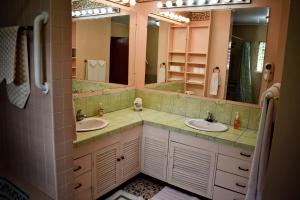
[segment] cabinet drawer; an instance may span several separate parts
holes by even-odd
[[[246,194],[248,183],[248,179],[235,175],[224,172],[217,170],[216,176],[215,185],[229,189],[243,194]]]
[[[248,150],[242,150],[244,149],[234,147],[221,144],[219,146],[219,152],[220,154],[229,156],[244,160],[249,161],[251,162],[253,157],[253,152]]]
[[[227,190],[216,186],[215,185],[214,190],[213,200],[243,200],[245,199],[245,195],[244,195],[234,192]]]
[[[78,193],[76,193],[74,195],[74,199],[77,200],[92,200],[92,198],[91,189],[89,189],[82,192]]]
[[[74,166],[73,170],[74,172],[74,176],[76,177],[90,170],[91,170],[91,155],[89,154],[87,155],[82,157],[74,160]]]
[[[86,172],[88,173],[85,173],[75,178],[75,186],[74,184],[75,196],[78,193],[80,193],[91,188],[91,172]]]
[[[246,161],[242,160],[227,156],[221,155],[219,153],[218,158],[217,169],[238,175],[246,177],[249,177],[249,172],[251,168],[251,163],[248,161]]]

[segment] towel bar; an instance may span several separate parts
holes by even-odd
[[[42,29],[42,25],[46,24],[48,20],[48,14],[47,12],[43,12],[40,15],[36,16],[35,20],[34,18],[34,29],[33,27],[34,33],[34,61],[35,81],[35,85],[45,94],[47,94],[49,90],[47,82],[43,82],[42,55],[41,35]]]

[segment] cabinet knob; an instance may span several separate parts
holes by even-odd
[[[117,161],[120,162],[121,160],[121,158],[117,158]]]
[[[74,188],[75,190],[81,187],[82,185],[83,184],[79,183],[77,184],[76,184]]]
[[[245,157],[249,157],[247,158],[251,157],[251,155],[246,153],[241,152],[240,155]]]
[[[73,172],[74,171],[75,172],[83,168],[79,165],[78,166],[74,166]]]
[[[246,169],[239,166],[238,169],[242,171],[249,171],[249,169]]]
[[[121,159],[124,160],[126,158],[123,156],[121,156]]]

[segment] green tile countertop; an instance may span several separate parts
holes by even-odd
[[[246,149],[253,150],[255,146],[256,142],[257,130],[243,129],[237,130],[230,126],[226,132],[209,132],[201,131],[187,127],[184,123],[187,118],[183,116],[158,111],[144,108],[142,112],[136,112],[129,108],[105,114],[103,118],[109,121],[109,125],[103,129],[94,131],[82,132],[77,132],[77,140],[73,142],[75,147],[79,146],[100,138],[106,135],[110,134],[119,133],[127,129],[144,124],[152,125],[185,134],[221,143],[243,148]]]

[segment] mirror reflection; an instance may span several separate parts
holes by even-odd
[[[227,88],[226,99],[236,101],[250,103],[258,103],[260,94],[260,90],[264,65],[264,61],[268,24],[269,8],[253,8],[251,9],[238,9],[232,11],[232,31],[231,40],[228,54],[230,58],[229,63],[229,68],[227,72],[228,76],[227,83]]]
[[[231,10],[227,9],[196,12],[176,12],[176,15],[180,15],[190,18],[190,23],[176,23],[160,16],[150,15],[148,21],[146,59],[145,87],[153,89],[167,91],[183,93],[200,96],[257,104],[260,94],[260,89],[263,77],[265,51],[269,14],[269,8],[247,8]]]
[[[121,87],[128,84],[128,67],[129,45],[129,15],[125,15],[110,16],[104,16],[99,18],[77,19],[72,22],[72,44],[73,48],[72,55],[72,65],[73,87],[73,91],[80,92],[100,90]]]

